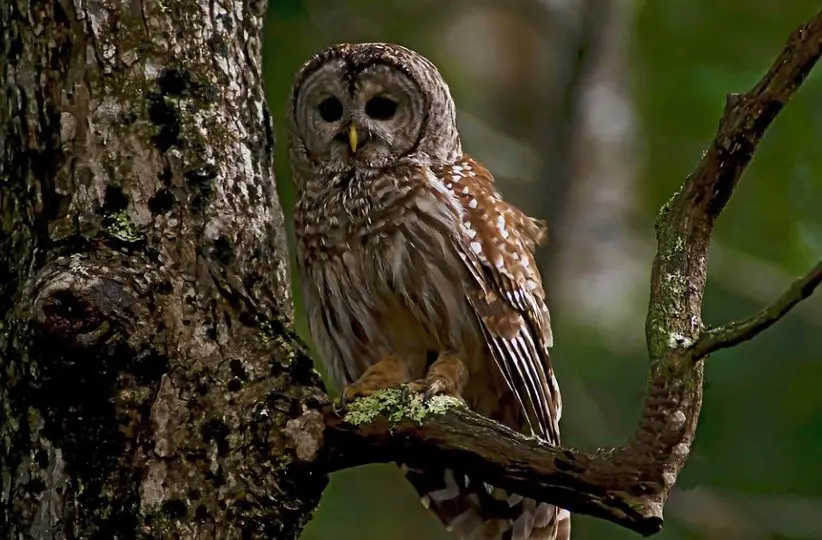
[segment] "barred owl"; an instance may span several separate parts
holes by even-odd
[[[544,226],[502,199],[489,171],[462,151],[453,99],[440,73],[431,62],[411,50],[392,44],[340,44],[322,51],[309,60],[297,74],[288,107],[290,161],[298,194],[295,216],[299,268],[312,337],[331,374],[349,399],[401,384],[428,397],[438,394],[458,396],[475,411],[521,432],[559,444],[560,393],[549,362],[552,335],[542,282],[534,260],[534,247],[544,239]],[[422,469],[403,468],[425,506],[461,539],[564,540],[570,537],[569,512],[503,490],[455,471],[432,466]]]

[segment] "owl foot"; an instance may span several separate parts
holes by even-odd
[[[443,395],[455,397],[462,399],[462,392],[468,377],[468,371],[465,364],[455,352],[443,352],[429,368],[425,378],[410,382],[407,386],[408,393],[423,392],[423,401],[426,405],[434,395]]]
[[[381,390],[398,386],[408,381],[408,371],[405,361],[395,355],[390,355],[369,367],[356,381],[344,388],[340,398],[340,405],[343,412],[347,409],[347,405],[356,398],[369,396]]]

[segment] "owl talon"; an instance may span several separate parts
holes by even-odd
[[[335,415],[341,418],[347,413],[347,404],[342,394],[339,401],[332,402],[332,409]]]
[[[410,383],[404,384],[400,387],[401,394],[400,398],[403,405],[407,405],[411,401],[413,392],[410,388]]]
[[[360,380],[345,387],[340,397],[340,404],[346,410],[350,403],[358,398],[365,397],[372,395],[384,387],[372,386],[368,386],[372,381],[364,381]]]
[[[436,377],[427,379],[425,388],[423,392],[423,404],[428,405],[431,399],[435,396],[441,395],[454,397],[462,399],[460,389],[451,381],[449,381],[441,377]]]
[[[431,397],[436,394],[436,392],[432,393],[430,388],[428,379],[419,379],[409,383],[405,387],[407,396],[408,395],[421,393],[423,396],[423,404],[427,405]]]
[[[430,401],[434,396],[443,395],[454,397],[462,399],[461,395],[458,389],[449,384],[445,379],[438,377],[413,381],[404,387],[404,397],[417,393],[422,393],[423,405],[428,405]]]
[[[460,358],[456,354],[449,352],[443,352],[431,366],[425,378],[413,381],[408,386],[410,392],[423,392],[423,402],[426,406],[435,395],[443,395],[461,398],[462,390],[468,378],[467,368]]]
[[[350,403],[357,398],[370,396],[381,390],[396,387],[404,383],[407,378],[407,368],[405,362],[396,355],[390,355],[369,367],[358,380],[345,387],[340,395],[340,406],[345,411]]]
[[[427,386],[426,379],[418,379],[408,383],[408,384],[404,386],[406,394],[410,397],[411,394],[422,393],[426,391]]]
[[[429,382],[423,394],[423,402],[426,406],[435,395],[449,395],[460,398],[460,394],[455,388],[449,388],[446,382],[442,378],[437,378]]]
[[[335,410],[340,416],[344,416],[348,411],[350,404],[355,400],[361,397],[366,397],[372,394],[378,390],[371,391],[356,387],[356,383],[355,383],[346,387],[341,394],[339,400],[339,409],[337,409],[337,405],[335,403]]]

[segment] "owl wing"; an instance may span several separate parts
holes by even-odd
[[[556,444],[560,441],[558,424],[561,414],[561,397],[550,363],[548,350],[553,340],[549,314],[540,275],[534,259],[534,249],[545,237],[545,224],[527,216],[520,210],[502,200],[489,171],[465,155],[461,160],[441,172],[441,177],[461,206],[463,218],[461,234],[457,237],[456,247],[473,280],[467,288],[468,300],[476,314],[495,362],[522,409],[533,432]]]
[[[533,252],[545,234],[544,226],[502,200],[494,185],[493,177],[486,169],[466,156],[453,165],[432,169],[428,180],[436,196],[461,218],[461,226],[454,238],[454,245],[471,277],[465,286],[466,296],[475,314],[496,365],[514,396],[514,401],[500,401],[499,406],[505,410],[517,408],[524,414],[505,414],[512,411],[497,411],[508,425],[518,430],[524,429],[520,421],[523,416],[533,432],[555,444],[560,443],[558,425],[561,412],[560,394],[549,362],[548,349],[552,344],[550,318]],[[450,470],[417,470],[404,467],[406,476],[420,494],[422,503],[435,514],[462,540],[568,540],[570,536],[570,515],[566,510],[512,493]]]

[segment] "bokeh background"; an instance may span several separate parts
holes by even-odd
[[[284,109],[293,74],[310,55],[326,45],[343,41],[389,41],[404,44],[430,57],[443,71],[458,105],[464,147],[494,172],[507,198],[550,223],[550,244],[539,252],[557,339],[552,357],[564,395],[563,443],[582,448],[618,444],[631,433],[637,419],[647,370],[643,331],[649,273],[655,246],[653,223],[657,210],[679,186],[713,136],[727,93],[747,91],[772,63],[790,31],[819,10],[819,0],[671,0],[647,2],[624,0],[270,0],[265,38],[266,88],[278,135],[277,180],[288,219],[295,199],[285,154]],[[667,509],[661,540],[822,538],[822,298],[809,301],[755,340],[714,356],[708,362],[704,411],[691,457]],[[776,297],[822,255],[822,69],[818,67],[768,134],[715,233],[704,313],[708,325],[743,317]],[[304,540],[450,539],[392,465],[372,466],[334,474],[315,517],[303,534]],[[598,520],[577,515],[573,527],[575,540],[637,538],[634,534]],[[308,340],[299,291],[295,290],[298,330]]]

